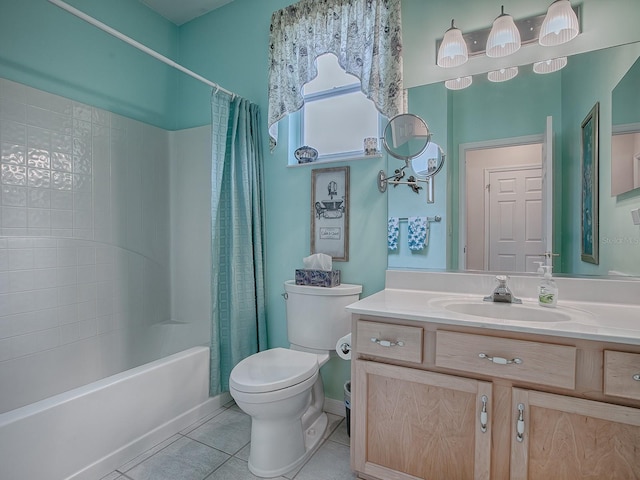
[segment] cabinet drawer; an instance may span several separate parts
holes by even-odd
[[[357,330],[356,351],[361,354],[374,355],[379,357],[409,362],[418,363],[422,363],[423,341],[423,329],[419,327],[389,324],[376,322],[364,321],[361,320],[357,322]]]
[[[438,331],[436,335],[436,366],[487,375],[496,377],[570,389],[575,389],[576,347],[517,340],[487,336],[444,331]]]
[[[634,353],[629,353],[605,350],[604,355],[604,394],[631,399],[640,400],[640,354]]]

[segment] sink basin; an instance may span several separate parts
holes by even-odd
[[[469,315],[497,319],[530,322],[562,322],[572,320],[569,315],[555,309],[522,305],[520,304],[498,303],[478,301],[465,301],[449,299],[445,301],[436,301],[434,306],[438,306],[452,312]]]

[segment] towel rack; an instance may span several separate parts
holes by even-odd
[[[442,219],[443,218],[439,215],[437,215],[433,217],[426,217],[426,221],[430,223],[433,222],[440,222]],[[408,218],[410,217],[398,217],[398,220],[401,221],[408,221]]]

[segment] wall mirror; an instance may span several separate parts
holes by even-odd
[[[500,183],[500,169],[506,166],[496,164],[498,157],[505,157],[512,170],[522,170],[522,180],[535,190],[543,191],[544,158],[549,157],[551,163],[546,174],[552,188],[545,204],[541,198],[527,204],[521,214],[509,213],[527,235],[517,253],[525,257],[524,267],[512,271],[535,272],[533,261],[543,259],[541,248],[525,251],[529,239],[540,239],[545,233],[542,221],[527,224],[527,214],[533,212],[540,219],[551,219],[552,248],[554,272],[560,274],[610,276],[621,275],[640,276],[640,228],[632,223],[631,211],[640,207],[640,197],[635,190],[616,196],[612,187],[612,124],[618,117],[618,84],[624,86],[636,71],[640,49],[640,41],[586,52],[569,56],[567,66],[560,71],[544,75],[533,73],[531,66],[521,66],[518,76],[508,82],[496,83],[487,81],[486,74],[476,74],[470,88],[456,91],[447,90],[441,82],[410,87],[408,91],[408,110],[427,120],[433,132],[439,133],[432,140],[449,153],[442,174],[435,178],[438,195],[434,204],[428,205],[401,189],[394,189],[388,193],[388,215],[401,217],[409,215],[442,215],[444,221],[431,227],[429,247],[420,257],[398,251],[388,253],[388,268],[505,271],[501,268],[487,268],[485,263],[469,265],[466,258],[470,249],[484,247],[488,228],[479,236],[464,231],[468,222],[468,203],[483,208],[488,198],[464,196],[475,160],[468,155],[491,157],[477,173],[482,182],[492,169],[497,181],[485,183],[478,190],[482,195]],[[597,266],[580,260],[581,227],[580,223],[582,178],[580,162],[580,124],[596,102],[600,102],[599,154],[600,216],[600,261]],[[541,172],[530,179],[525,171],[535,163]],[[640,98],[636,78],[630,81],[636,103]],[[535,159],[524,161],[524,149]],[[526,165],[513,166],[517,159]],[[640,122],[624,120],[624,124]]]
[[[611,176],[611,195],[621,195],[632,190],[640,188],[640,59],[637,59],[613,90],[612,95],[612,117]]]

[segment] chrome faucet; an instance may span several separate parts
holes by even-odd
[[[503,275],[499,275],[495,277],[498,282],[498,286],[494,290],[491,295],[484,297],[483,300],[489,302],[513,303],[518,304],[522,303],[521,299],[515,297],[507,285],[507,276]]]

